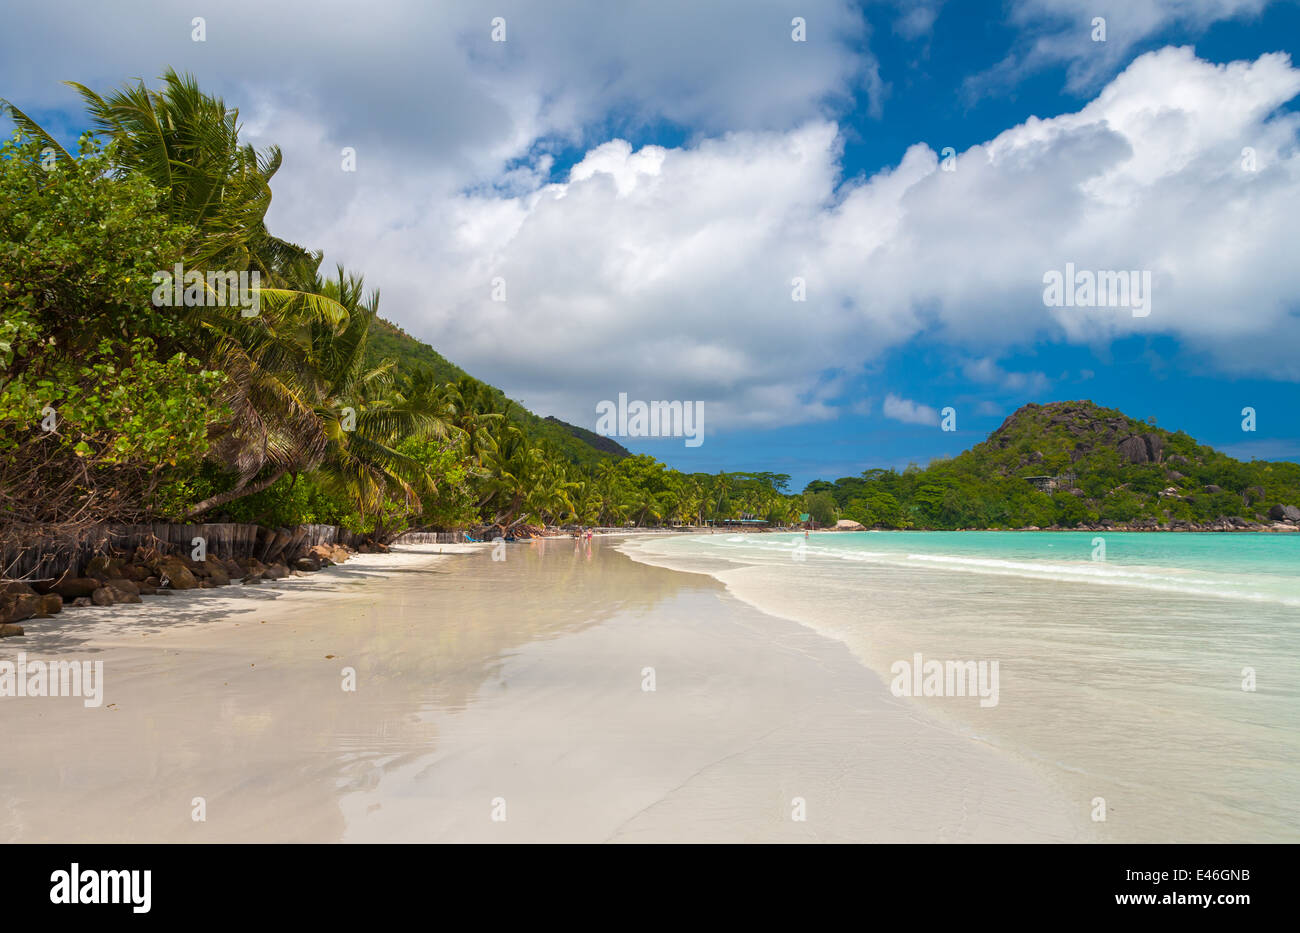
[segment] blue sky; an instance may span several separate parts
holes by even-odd
[[[870,465],[899,467],[957,453],[982,440],[1023,403],[1084,398],[1189,434],[1241,458],[1300,460],[1300,393],[1294,380],[1259,378],[1220,372],[1175,337],[1160,334],[1079,346],[1061,341],[1033,341],[998,359],[1001,368],[1014,373],[1042,373],[1044,378],[1022,386],[999,387],[961,373],[967,349],[923,334],[872,363],[868,372],[853,380],[836,419],[763,431],[728,432],[693,450],[674,439],[621,439],[633,451],[647,452],[683,470],[749,469],[789,472],[800,489],[809,479],[855,475]],[[935,151],[949,145],[961,151],[1033,116],[1048,117],[1077,110],[1098,90],[1094,85],[1071,88],[1065,63],[1043,68],[995,90],[970,90],[966,82],[996,66],[1022,38],[1021,30],[997,17],[997,4],[947,4],[928,33],[912,38],[890,31],[870,43],[890,84],[882,112],[874,115],[865,91],[856,95],[839,120],[847,138],[841,165],[846,178],[867,175],[898,162],[909,145],[926,140]],[[1136,43],[1127,58],[1168,45],[1193,44],[1200,59],[1222,63],[1257,57],[1262,52],[1283,51],[1300,61],[1300,4],[1273,4],[1256,17],[1217,22],[1202,31],[1176,23]],[[854,403],[880,394],[879,385],[938,409],[951,404],[959,411],[957,432],[946,433],[931,425],[901,423],[876,410],[864,415],[853,412]],[[691,135],[688,127],[655,127],[627,136],[635,145],[679,145]],[[1257,409],[1256,432],[1242,432],[1242,408]],[[1283,109],[1294,110],[1300,102],[1292,99]]]
[[[237,24],[257,6],[238,1],[209,12],[204,42],[194,42],[189,19],[148,1],[100,12],[65,3],[18,11],[0,46],[0,94],[70,132],[78,126],[76,100],[56,83],[69,77],[102,89],[176,65],[240,106],[247,139],[285,149],[270,226],[364,273],[385,295],[380,312],[537,411],[594,428],[596,402],[618,396],[703,401],[707,441],[619,439],[684,470],[751,469],[792,473],[795,485],[954,454],[981,440],[1022,403],[1085,398],[1182,431],[1244,458],[1300,459],[1300,283],[1293,254],[1300,239],[1297,69],[1300,53],[1300,4],[1288,1],[956,2],[637,4],[620,10],[573,0],[538,11],[525,3],[500,3],[510,38],[493,44],[485,18],[468,7],[430,11],[415,3],[322,17],[296,2],[271,12],[266,33],[299,35],[302,53],[277,58]],[[1040,276],[1069,262],[1088,269],[1154,269],[1153,314],[1139,320],[1108,309],[1045,309]],[[1259,150],[1259,169],[1247,175],[1236,164],[1243,146]],[[790,16],[806,17],[808,42],[790,42]],[[343,145],[357,149],[359,172],[338,170]],[[955,408],[958,431],[941,432],[935,412]],[[789,301],[793,275],[807,279],[808,301]],[[1091,40],[1093,15],[1106,15],[1106,42]],[[1257,432],[1240,430],[1244,406],[1257,409]],[[937,169],[946,146],[957,151],[956,172]],[[489,284],[500,277],[510,297],[492,302]]]

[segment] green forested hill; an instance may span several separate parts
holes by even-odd
[[[422,366],[432,371],[439,382],[454,382],[468,374],[447,360],[429,345],[421,342],[405,333],[400,327],[376,315],[370,326],[366,349],[367,364],[374,365],[384,359],[392,359],[396,361],[399,373],[408,374],[418,367]]]
[[[527,434],[534,443],[550,443],[574,464],[589,465],[602,459],[628,457],[631,453],[612,439],[552,417],[541,418],[515,402],[511,409],[511,417]],[[421,367],[431,370],[438,382],[455,382],[468,376],[466,372],[446,359],[430,346],[408,335],[398,326],[377,316],[371,324],[366,351],[368,364],[373,365],[384,359],[396,360],[399,380]],[[502,391],[476,379],[503,405],[507,400]]]
[[[952,459],[932,462],[927,469],[867,470],[860,476],[811,483],[806,492],[828,494],[844,516],[872,526],[933,528],[1116,525],[1144,526],[1186,523],[1241,523],[1300,518],[1300,463],[1259,461],[1241,462],[1198,442],[1182,431],[1171,432],[1085,400],[1024,405],[984,441]]]

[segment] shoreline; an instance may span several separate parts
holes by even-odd
[[[441,556],[420,548],[360,557],[315,575],[311,587],[282,582],[109,609],[89,630],[63,617],[59,629],[29,636],[22,650],[47,656],[93,655],[106,663],[105,707],[86,711],[74,698],[19,699],[8,735],[14,763],[0,781],[8,815],[0,833],[4,841],[1077,841],[1096,837],[1078,808],[1031,770],[899,702],[841,643],[738,601],[715,579],[640,564],[603,541],[571,547],[565,539],[540,539],[508,547],[505,561],[490,560],[491,545],[445,546]],[[353,667],[360,685],[354,694],[339,690],[339,666]],[[191,821],[191,799],[205,797],[207,821]],[[489,818],[497,797],[508,803],[508,820]],[[21,647],[7,640],[0,657]],[[647,668],[658,682],[646,691]]]
[[[834,528],[806,529],[797,527],[754,530],[749,529],[750,533],[793,533],[807,530],[814,534],[829,533],[840,534],[870,532],[928,533],[938,532],[943,533],[968,532],[972,533],[1003,532],[1069,532],[1122,533],[1277,533],[1300,532],[1300,525],[1279,522],[1269,525],[1207,527],[1203,525],[1193,525],[1186,527],[1176,527],[1167,524],[1150,527],[1083,525],[1073,527],[1049,526],[1045,527],[1031,526],[1008,528],[956,528],[952,529],[863,527],[858,529],[838,529]],[[716,529],[744,533],[745,529]],[[694,529],[692,533],[699,533],[707,529]]]
[[[1294,818],[1295,787],[1277,781],[1300,759],[1287,683],[1295,682],[1294,602],[1245,591],[1234,595],[1133,584],[1099,587],[1095,575],[1052,577],[924,561],[889,561],[917,547],[898,542],[896,552],[865,544],[792,553],[780,543],[734,539],[714,542],[628,542],[623,549],[637,559],[673,570],[706,574],[747,604],[841,642],[892,691],[900,659],[1000,659],[1002,701],[985,710],[951,692],[905,693],[908,702],[974,741],[988,744],[1032,768],[1076,800],[1104,799],[1113,812],[1097,829],[1106,842],[1200,842],[1297,841],[1300,825]],[[1242,664],[1272,670],[1276,686],[1255,692],[1241,683]],[[871,549],[880,562],[853,560],[854,547]],[[1004,556],[989,552],[985,559],[995,566]]]
[[[1192,523],[1175,524],[1169,523],[1148,527],[1090,524],[1073,527],[1051,526],[1044,527],[1030,526],[1003,528],[889,528],[878,526],[849,529],[831,527],[808,529],[798,526],[781,526],[766,528],[757,528],[746,526],[683,526],[663,528],[602,529],[594,533],[601,535],[662,534],[699,534],[707,532],[721,532],[745,534],[762,534],[769,533],[786,534],[807,531],[813,534],[833,533],[838,534],[870,532],[1054,532],[1174,533],[1285,533],[1300,532],[1300,525],[1283,522],[1267,524],[1209,526]],[[569,532],[561,530],[546,537],[569,537]]]
[[[311,548],[305,561],[285,558],[269,565],[254,558],[223,559],[210,557],[201,562],[172,554],[144,561],[124,551],[113,551],[114,557],[100,557],[117,568],[112,571],[85,569],[82,574],[28,581],[0,579],[0,641],[26,636],[26,626],[38,625],[66,610],[142,602],[145,597],[233,585],[254,585],[285,578],[312,575],[329,566],[366,553],[387,553],[390,547],[447,549],[446,554],[459,553],[451,549],[492,547],[496,541],[424,542],[401,544],[399,535],[395,542],[367,552],[334,545]],[[1283,534],[1300,532],[1300,527],[1279,522],[1270,527],[1159,527],[1149,528],[1085,526],[1076,528],[1034,527],[999,529],[888,529],[884,528],[826,529],[686,526],[672,528],[592,529],[593,536],[602,539],[621,537],[720,534],[737,535],[783,535],[804,532],[808,535],[970,533],[1217,534]],[[546,533],[508,542],[582,540],[558,527],[543,529]],[[186,573],[191,579],[182,587],[158,581],[162,565],[171,565],[173,574]]]

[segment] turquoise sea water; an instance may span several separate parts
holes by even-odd
[[[1300,534],[1205,533],[945,532],[865,532],[853,533],[745,535],[692,536],[681,540],[686,549],[716,556],[719,551],[741,555],[790,556],[802,545],[805,558],[830,559],[899,566],[930,566],[958,572],[1133,587],[1300,607]]]
[[[776,615],[792,618],[842,642],[889,686],[894,664],[913,659],[999,662],[1000,686],[997,705],[983,708],[973,697],[931,696],[900,699],[978,740],[1036,765],[1091,814],[1099,797],[1106,803],[1106,819],[1094,825],[1101,840],[1174,841],[1300,841],[1300,535],[1268,534],[1009,532],[865,532],[861,533],[660,536],[633,539],[623,546],[638,559],[716,575],[738,597]]]

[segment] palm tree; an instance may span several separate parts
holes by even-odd
[[[378,308],[378,291],[365,295],[363,277],[347,275],[340,265],[336,280],[314,283],[316,291],[342,305],[349,312],[348,324],[341,332],[317,322],[311,328],[315,406],[326,440],[318,471],[325,483],[348,496],[362,513],[378,514],[388,494],[399,493],[408,509],[415,507],[421,489],[433,489],[435,482],[421,462],[394,449],[403,438],[446,439],[452,428],[436,397],[419,396],[405,397],[393,390],[394,361],[386,360],[374,367],[365,366],[365,344]]]
[[[582,484],[569,478],[573,469],[558,449],[547,442],[536,448],[539,466],[533,477],[533,486],[529,498],[530,509],[546,524],[553,524],[567,521],[576,516],[578,505],[577,495],[581,490]]]
[[[259,153],[250,145],[239,144],[239,110],[227,108],[223,100],[204,93],[193,77],[168,68],[161,77],[162,90],[150,90],[142,80],[103,97],[78,82],[65,82],[81,95],[96,133],[115,141],[114,156],[117,168],[146,175],[165,196],[161,207],[173,218],[191,227],[194,232],[185,251],[185,262],[204,267],[259,271],[272,276],[310,257],[305,249],[270,236],[263,220],[271,202],[270,181],[281,165],[281,151],[275,146]],[[51,148],[59,160],[72,161],[73,156],[34,120],[8,102],[3,102],[20,130]]]
[[[730,517],[733,512],[729,498],[732,486],[732,478],[724,472],[720,472],[710,481],[709,495],[706,512],[710,517],[716,520]]]
[[[232,359],[236,373],[249,377],[245,381],[233,380],[236,389],[228,401],[233,405],[243,403],[243,412],[213,430],[219,445],[230,435],[242,435],[247,418],[259,419],[256,433],[266,438],[266,460],[270,462],[269,474],[252,483],[247,472],[241,473],[233,488],[196,504],[188,515],[195,516],[234,499],[267,488],[284,475],[318,469],[324,483],[350,498],[362,514],[377,513],[388,493],[398,492],[407,504],[413,504],[420,488],[429,488],[434,481],[419,462],[394,448],[403,437],[446,438],[451,426],[427,396],[408,399],[393,391],[392,360],[367,369],[364,354],[371,323],[377,314],[379,293],[365,294],[363,277],[349,275],[339,266],[336,280],[313,279],[312,291],[345,309],[346,325],[340,330],[316,318],[300,322],[294,340],[278,340],[275,327],[251,346],[231,347],[254,351]],[[289,423],[267,419],[266,412],[293,414]],[[269,361],[272,367],[256,367]]]
[[[462,376],[458,381],[441,387],[442,398],[450,421],[464,437],[466,453],[476,463],[481,464],[485,456],[495,444],[493,430],[500,427],[508,417],[510,404],[498,409],[495,398],[484,384],[468,376]],[[432,377],[422,372],[418,378],[426,382]]]
[[[104,97],[80,84],[69,82],[83,98],[96,131],[109,138],[117,170],[142,174],[162,193],[161,209],[193,230],[181,257],[193,270],[251,271],[269,279],[257,292],[259,315],[250,319],[227,305],[176,308],[187,326],[180,328],[179,346],[159,346],[164,355],[180,349],[226,375],[221,400],[230,415],[213,426],[210,456],[237,477],[233,488],[199,503],[191,515],[264,489],[289,472],[324,455],[326,444],[311,387],[312,348],[304,336],[317,327],[344,328],[349,312],[339,301],[317,290],[320,255],[269,235],[263,219],[271,201],[270,182],[282,162],[278,148],[260,152],[239,142],[239,112],[200,90],[194,78],[166,70],[161,91],[149,90],[142,80]],[[44,142],[61,160],[74,159],[52,136],[18,108],[0,100],[23,132]]]
[[[648,490],[641,488],[636,490],[633,502],[632,513],[636,515],[636,524],[639,528],[649,519],[657,521],[663,517],[663,508],[655,495]]]
[[[517,426],[507,423],[502,426],[495,443],[487,452],[480,488],[479,510],[485,515],[492,514],[492,524],[512,525],[523,505],[528,491],[528,478],[533,466],[526,438]]]

